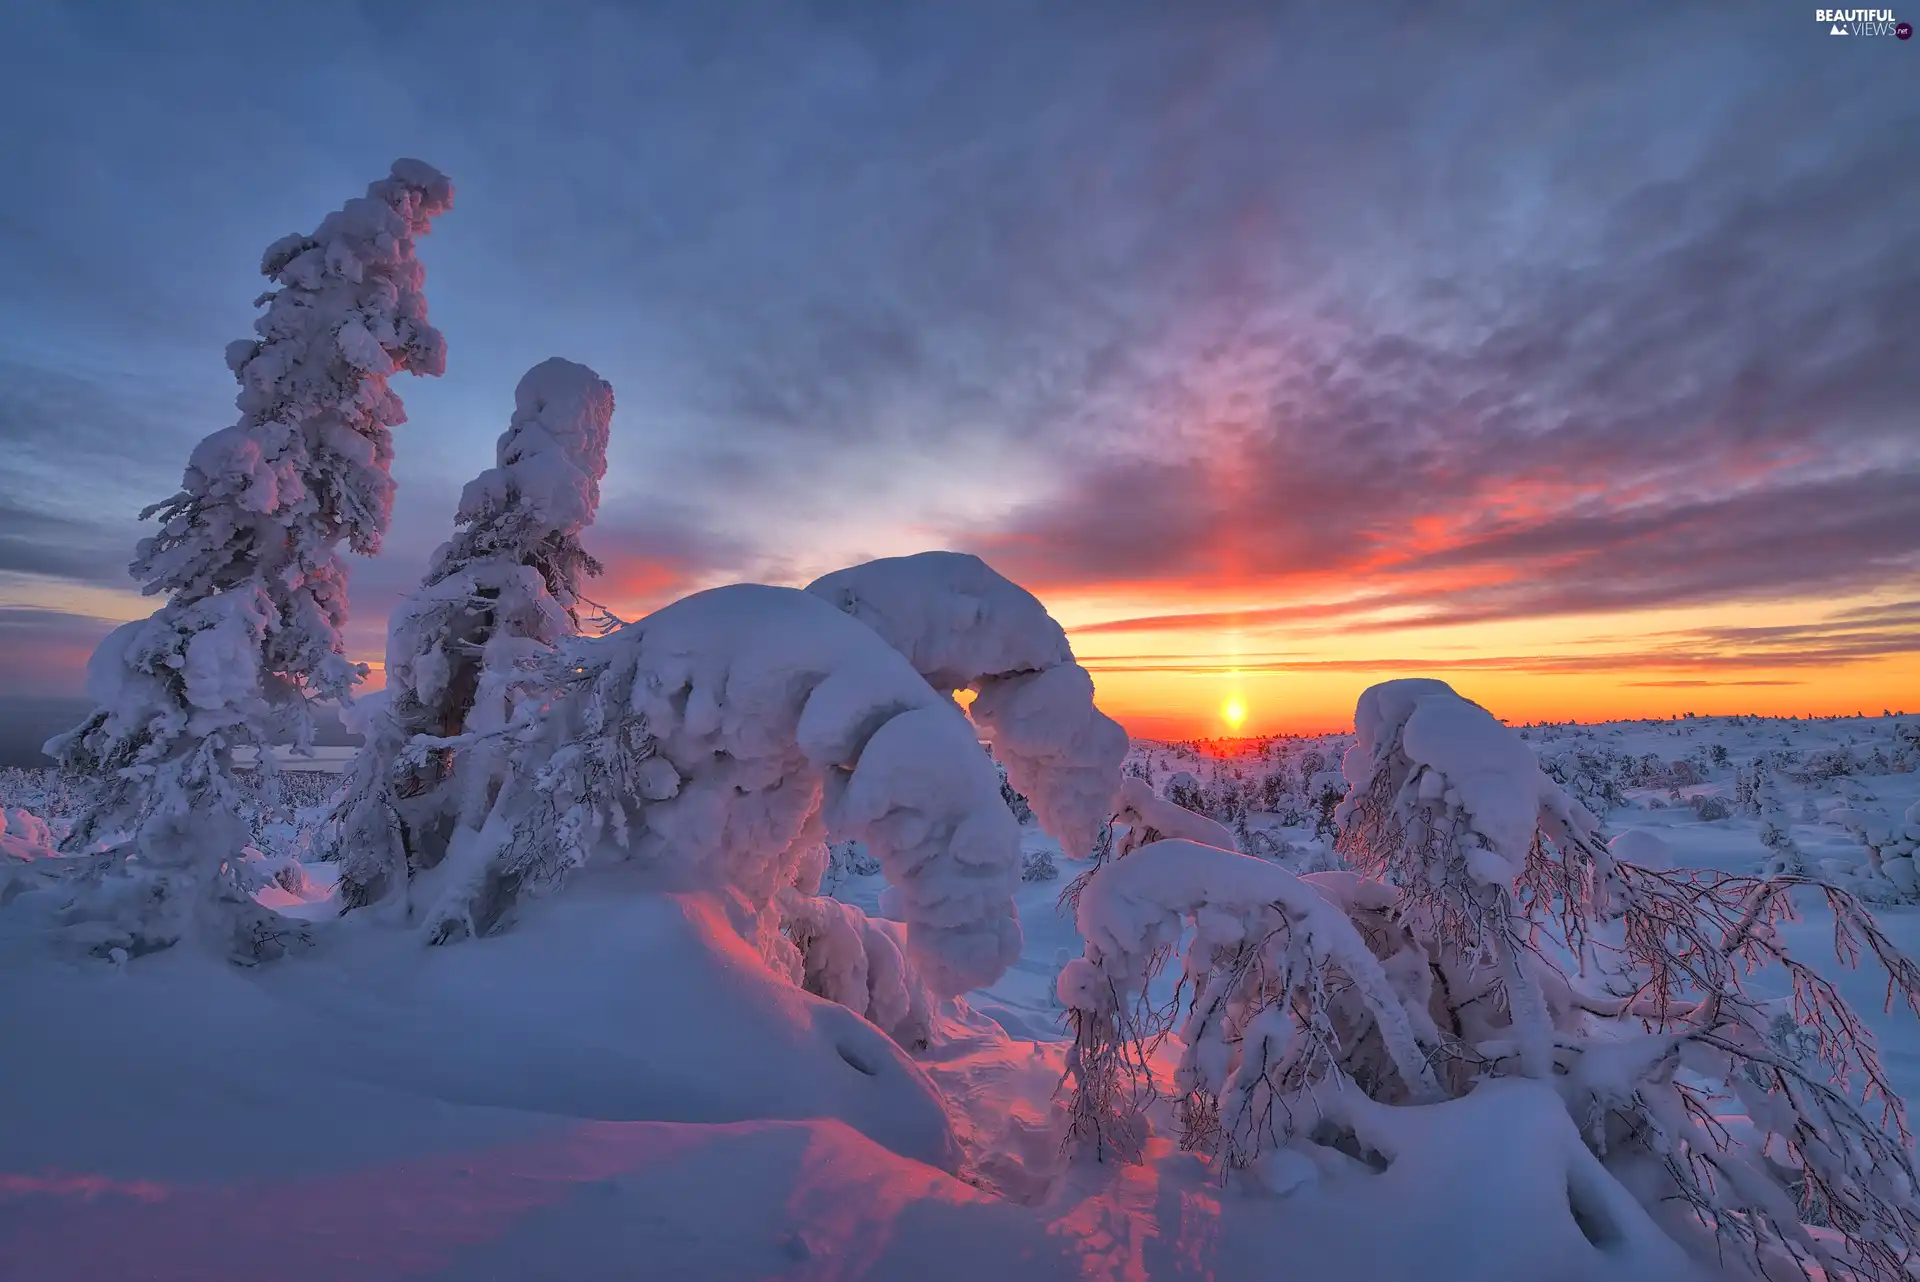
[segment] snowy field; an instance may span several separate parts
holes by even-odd
[[[1066,1159],[1062,1075],[1068,1042],[1057,977],[1086,944],[1056,900],[1082,866],[1028,823],[1020,956],[997,982],[939,1006],[924,1046],[907,1051],[858,1014],[771,976],[725,895],[664,892],[621,863],[591,864],[500,934],[441,949],[336,913],[337,865],[313,857],[328,790],[313,785],[294,799],[262,800],[254,815],[260,902],[315,923],[312,948],[250,970],[178,949],[120,964],[51,959],[17,932],[1,934],[0,1277],[10,1282],[397,1282],[401,1279],[1102,1279],[1614,1279],[1692,1276],[1615,1186],[1594,1191],[1579,1215],[1584,1153],[1555,1095],[1532,1083],[1504,1080],[1432,1109],[1388,1161],[1225,1185],[1203,1158],[1181,1150],[1164,1101],[1147,1109],[1153,1128],[1139,1164]],[[1525,738],[1554,777],[1605,819],[1606,834],[1653,833],[1682,865],[1746,874],[1785,864],[1860,891],[1893,941],[1920,952],[1905,816],[1920,798],[1920,717],[1796,722],[1733,718],[1526,729]],[[1322,794],[1337,791],[1345,737],[1209,746],[1135,743],[1128,769],[1232,831],[1242,848],[1302,872],[1336,867]],[[1907,1010],[1882,1013],[1883,978],[1831,965],[1832,922],[1810,892],[1787,936],[1866,1015],[1899,1092],[1920,1099],[1920,1028]],[[31,868],[71,803],[50,773],[0,773],[1,803],[37,812],[9,811],[6,853]],[[880,916],[884,881],[843,845],[825,874],[828,893]],[[1625,1227],[1596,1234],[1595,1215]]]

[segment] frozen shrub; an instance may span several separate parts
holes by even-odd
[[[1731,818],[1731,809],[1723,798],[1713,795],[1704,795],[1692,798],[1692,806],[1698,818],[1703,821],[1716,821]]]
[[[1051,881],[1059,876],[1051,849],[1041,849],[1024,853],[1022,864],[1022,880],[1028,882]]]

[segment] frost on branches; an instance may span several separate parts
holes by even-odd
[[[1041,827],[1073,858],[1087,857],[1111,812],[1129,742],[1125,730],[1094,706],[1092,677],[1076,662],[1066,636],[1038,599],[972,555],[935,551],[904,557],[880,559],[828,574],[806,589],[868,625],[904,656],[935,690],[946,696],[963,689],[974,691],[970,716],[1005,768],[1013,789],[1027,799]]]
[[[97,793],[74,824],[68,848],[84,851],[103,840],[133,839],[94,864],[65,924],[97,950],[145,951],[174,943],[199,927],[238,959],[254,959],[278,951],[288,924],[253,904],[233,871],[245,839],[233,779],[233,752],[240,745],[310,747],[314,699],[345,699],[365,670],[345,658],[340,630],[347,617],[347,573],[337,545],[368,555],[378,550],[389,521],[392,493],[390,428],[406,418],[388,379],[398,372],[439,375],[445,364],[445,340],[428,322],[415,241],[452,202],[451,183],[425,163],[405,159],[308,235],[288,235],[267,248],[260,270],[273,281],[252,338],[229,345],[226,359],[240,385],[238,422],[205,438],[193,451],[179,493],[142,514],[161,519],[158,533],[140,542],[131,570],[149,594],[168,598],[156,614],[111,633],[89,666],[89,693],[101,706],[83,725],[47,746],[65,769],[97,780]]]
[[[997,774],[965,716],[870,628],[804,591],[736,584],[695,594],[603,637],[572,642],[548,669],[549,710],[522,722],[514,785],[502,791],[477,843],[451,855],[433,875],[440,894],[428,928],[440,939],[489,930],[528,883],[549,882],[588,858],[628,858],[663,890],[716,890],[734,896],[752,920],[757,943],[774,968],[839,994],[858,988],[852,968],[796,949],[795,939],[866,949],[868,998],[847,1003],[884,1019],[899,1019],[898,996],[885,973],[893,963],[873,934],[793,902],[816,895],[824,864],[823,836],[859,840],[877,857],[906,918],[905,954],[933,994],[950,995],[993,982],[1018,955],[1021,935],[1012,899],[1020,862],[1020,828],[1001,798]],[[783,904],[791,930],[781,935]]]
[[[596,514],[614,404],[611,386],[583,365],[552,357],[529,370],[516,389],[514,414],[497,444],[496,463],[466,485],[456,516],[457,534],[438,549],[420,588],[403,601],[390,620],[385,692],[366,719],[366,742],[353,767],[353,782],[336,815],[343,905],[349,909],[401,894],[415,872],[438,865],[456,835],[478,831],[504,781],[508,763],[502,738],[540,665],[561,641],[578,633],[585,581],[601,569],[580,541]],[[405,749],[419,734],[443,739],[472,734],[474,743],[460,754],[444,749],[408,758]]]
[[[1270,864],[1187,841],[1159,841],[1106,864],[1087,881],[1078,909],[1087,952],[1058,979],[1077,1036],[1067,1065],[1076,1135],[1099,1153],[1138,1154],[1153,1086],[1149,1049],[1176,1031],[1184,1047],[1172,1088],[1184,1142],[1246,1178],[1283,1190],[1335,1150],[1389,1153],[1431,1102],[1487,1093],[1494,1078],[1532,1079],[1557,1093],[1590,1152],[1668,1235],[1706,1265],[1760,1277],[1908,1278],[1920,1237],[1920,1208],[1904,1108],[1888,1086],[1872,1036],[1830,983],[1789,954],[1778,930],[1796,891],[1823,894],[1835,915],[1837,951],[1851,964],[1865,945],[1890,975],[1892,992],[1920,1010],[1920,974],[1846,893],[1796,877],[1750,878],[1672,866],[1647,842],[1599,843],[1594,819],[1544,774],[1524,741],[1439,681],[1396,681],[1372,688],[1360,698],[1338,845],[1355,870],[1295,877]],[[1752,971],[1775,967],[1791,993],[1786,1012],[1748,990]],[[1151,987],[1185,927],[1193,934],[1172,994]]]

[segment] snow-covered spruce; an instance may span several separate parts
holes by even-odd
[[[1094,706],[1092,678],[1076,661],[1063,630],[1037,598],[972,555],[937,551],[872,561],[823,576],[806,589],[868,625],[909,660],[926,681],[944,697],[964,688],[976,692],[968,711],[1016,790],[1028,800],[1042,830],[1054,838],[1069,857],[1084,858],[1091,852],[1111,812],[1128,743],[1125,730]]]
[[[517,384],[514,413],[496,448],[496,463],[466,485],[456,515],[457,535],[438,549],[420,587],[400,604],[390,621],[386,663],[387,685],[365,717],[366,741],[352,768],[352,785],[335,813],[343,906],[350,909],[389,897],[405,911],[405,887],[415,871],[439,864],[451,842],[477,832],[504,780],[507,763],[499,733],[510,724],[539,663],[564,639],[577,634],[585,581],[601,569],[580,543],[597,510],[614,405],[612,388],[588,367],[553,357],[533,367]],[[476,740],[462,752],[439,751],[403,760],[407,744],[421,734],[442,738],[473,734]]]
[[[1755,1277],[1906,1278],[1920,1234],[1920,1204],[1903,1106],[1891,1090],[1870,1033],[1830,983],[1789,953],[1775,924],[1791,915],[1796,890],[1825,895],[1843,963],[1870,950],[1907,1003],[1920,1012],[1920,974],[1846,892],[1797,877],[1756,878],[1669,867],[1665,851],[1646,839],[1599,844],[1592,818],[1548,778],[1520,738],[1439,681],[1401,681],[1362,695],[1339,845],[1359,870],[1290,878],[1272,866],[1186,843],[1158,843],[1096,871],[1080,898],[1087,956],[1062,972],[1058,985],[1077,1027],[1069,1074],[1078,1133],[1103,1148],[1136,1151],[1150,1082],[1145,1048],[1178,1025],[1186,1048],[1177,1085],[1185,1143],[1260,1181],[1298,1166],[1274,1155],[1355,1146],[1326,1108],[1344,1092],[1366,1098],[1371,1151],[1430,1086],[1455,1099],[1482,1091],[1490,1078],[1529,1077],[1556,1091],[1593,1154],[1672,1238],[1709,1268]],[[1185,920],[1197,939],[1173,1004],[1156,1006],[1140,997]],[[1791,989],[1785,1042],[1779,1005],[1749,992],[1750,973],[1772,967]],[[1300,903],[1302,885],[1339,910],[1352,940]],[[1387,985],[1350,949],[1362,940]],[[1714,1104],[1736,1099],[1744,1119]],[[1558,958],[1596,962],[1583,973]],[[1884,1123],[1865,1112],[1878,1096]]]
[[[1020,864],[1020,829],[1000,795],[997,773],[965,716],[870,628],[804,591],[736,584],[695,594],[604,637],[574,641],[550,666],[546,681],[552,702],[542,719],[523,719],[513,785],[501,793],[478,840],[423,878],[437,887],[429,928],[439,937],[489,930],[527,882],[549,882],[589,858],[629,858],[655,873],[662,888],[720,889],[739,897],[769,962],[800,981],[804,961],[780,933],[779,892],[791,886],[811,895],[825,863],[822,836],[859,840],[879,861],[907,924],[905,953],[931,991],[946,996],[994,981],[1019,954],[1020,930],[1012,899]]]
[[[92,950],[148,951],[196,934],[237,959],[253,960],[279,951],[292,927],[248,897],[233,869],[247,838],[233,773],[235,748],[254,745],[269,769],[271,744],[310,745],[313,701],[346,698],[365,670],[346,658],[340,630],[347,617],[347,573],[337,545],[368,555],[378,551],[392,508],[391,427],[406,420],[391,375],[443,373],[446,344],[428,319],[415,243],[453,200],[450,181],[421,161],[405,160],[306,235],[289,235],[267,248],[260,270],[273,281],[252,338],[229,345],[226,359],[239,384],[239,419],[195,446],[179,493],[142,514],[161,519],[158,533],[141,541],[131,569],[147,594],[168,598],[156,614],[110,633],[89,664],[88,689],[99,711],[47,747],[66,770],[96,781],[94,796],[74,822],[67,845],[83,852],[104,839],[125,842],[91,864],[60,924]]]

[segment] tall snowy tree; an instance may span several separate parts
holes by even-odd
[[[366,670],[345,657],[341,629],[347,617],[347,572],[338,544],[365,555],[378,552],[392,510],[391,428],[406,417],[388,378],[399,372],[438,376],[446,366],[444,337],[429,324],[415,242],[452,203],[451,182],[427,164],[405,159],[308,234],[287,235],[267,248],[260,270],[273,281],[252,338],[230,344],[225,356],[240,385],[237,422],[206,437],[191,454],[180,492],[142,514],[161,519],[158,533],[140,542],[131,570],[148,594],[168,598],[160,611],[111,633],[89,663],[89,692],[101,706],[85,723],[47,746],[64,768],[96,779],[94,796],[75,822],[69,844],[79,849],[131,835],[95,865],[65,924],[97,950],[151,951],[197,932],[244,961],[275,953],[290,927],[252,902],[233,870],[247,835],[234,785],[234,750],[251,745],[265,770],[273,745],[311,746],[313,701],[346,698]]]
[[[516,388],[514,414],[497,444],[496,463],[466,486],[456,516],[457,536],[439,548],[419,589],[401,604],[390,622],[385,698],[369,718],[367,741],[354,766],[354,782],[339,810],[343,904],[356,908],[404,888],[415,872],[438,865],[458,831],[478,829],[499,790],[505,759],[499,737],[525,693],[533,666],[564,638],[578,633],[584,581],[601,570],[579,539],[596,515],[614,405],[611,386],[584,365],[553,357],[531,368]],[[481,738],[462,751],[407,752],[417,735],[443,739],[470,734]]]

